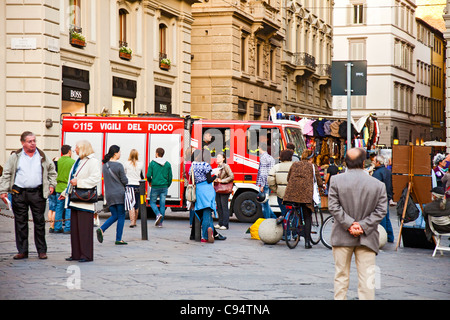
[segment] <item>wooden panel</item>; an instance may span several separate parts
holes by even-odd
[[[394,195],[393,196],[393,201],[397,203],[400,199],[404,188],[407,188],[409,179],[407,175],[397,175],[393,174],[392,177],[393,191]]]
[[[426,175],[430,175],[432,170],[431,163],[431,159],[432,147],[420,146],[414,146],[413,153],[413,174]]]
[[[392,157],[392,173],[408,174],[409,172],[409,155],[410,147],[408,146],[402,146],[394,145],[392,151],[393,156]]]

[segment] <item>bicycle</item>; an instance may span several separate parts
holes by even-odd
[[[300,239],[300,235],[304,237],[304,224],[305,226],[301,205],[294,203],[290,204],[291,208],[286,215],[285,219],[284,228],[284,235],[287,246],[292,249],[296,247]],[[321,240],[321,236],[320,232],[321,226],[323,222],[323,216],[321,211],[319,207],[315,205],[315,209],[312,213],[311,229],[310,240],[313,245],[317,245]]]
[[[294,249],[297,245],[300,239],[300,236],[304,234],[303,228],[304,224],[303,216],[301,210],[301,206],[295,202],[291,204],[287,204],[287,206],[291,206],[291,209],[287,213],[284,219],[284,235],[285,241],[287,245],[290,249]]]
[[[334,217],[330,215],[330,216],[326,218],[320,228],[320,238],[323,245],[329,249],[332,249],[331,242],[331,232],[334,222]]]
[[[312,244],[317,245],[321,240],[321,235],[320,231],[323,224],[324,223],[323,216],[322,212],[320,207],[315,205],[314,208],[314,212],[312,212],[311,231],[311,236],[310,234],[311,242]]]

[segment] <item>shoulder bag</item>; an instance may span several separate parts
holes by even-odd
[[[214,182],[214,188],[216,193],[221,194],[231,194],[233,190],[234,183],[232,180],[231,182],[225,183],[218,182]],[[223,167],[223,170],[225,170],[225,167]]]
[[[315,168],[314,164],[312,164],[313,168],[313,182],[314,180],[313,187],[313,201],[316,206],[320,205],[321,201],[321,199],[315,174]]]
[[[98,201],[98,197],[97,188],[96,186],[92,188],[80,188],[76,186],[72,186],[72,190],[70,194],[69,199],[70,201],[77,202],[94,203]],[[87,162],[90,159],[88,159],[77,172],[75,176],[76,177]]]
[[[191,166],[191,171],[192,169],[190,176],[191,178],[188,185],[186,189],[186,200],[193,203],[196,201],[196,188],[193,170],[192,165]]]

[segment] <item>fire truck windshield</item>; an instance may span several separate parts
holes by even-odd
[[[285,133],[287,140],[288,144],[290,142],[294,144],[295,148],[295,152],[299,155],[301,155],[303,151],[306,147],[301,130],[298,128],[290,127],[286,127],[285,129]]]

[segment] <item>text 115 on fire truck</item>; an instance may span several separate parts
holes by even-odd
[[[62,121],[62,144],[75,145],[77,141],[88,140],[92,145],[97,159],[103,159],[104,155],[112,144],[120,146],[122,156],[119,161],[126,163],[130,150],[135,149],[139,151],[139,160],[144,162],[146,171],[149,162],[155,158],[155,151],[159,146],[165,150],[164,158],[171,163],[173,174],[173,181],[168,191],[166,205],[174,210],[178,208],[183,209],[186,205],[184,191],[187,184],[185,172],[191,148],[210,150],[212,158],[211,167],[216,168],[216,156],[220,152],[225,154],[226,160],[234,174],[234,191],[229,200],[230,208],[230,215],[235,214],[239,221],[246,222],[252,222],[263,215],[260,204],[256,200],[256,196],[259,191],[255,184],[259,163],[259,155],[258,148],[259,142],[267,143],[268,151],[274,158],[277,164],[280,151],[286,148],[287,142],[292,142],[297,148],[296,153],[301,154],[306,145],[299,125],[294,121],[287,120],[257,121],[208,120],[177,117],[164,117],[156,115],[127,117],[113,116],[63,116]],[[279,211],[275,195],[272,194],[269,201],[274,211]],[[210,136],[206,133],[211,134],[211,141],[203,142],[203,137]],[[99,185],[99,190],[103,190],[103,186]]]

